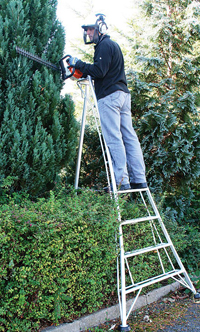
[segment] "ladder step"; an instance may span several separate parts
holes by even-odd
[[[157,219],[159,219],[159,217],[157,216],[150,216],[146,217],[138,218],[127,220],[126,220],[120,223],[121,226],[129,224],[134,224],[145,221],[149,221]]]
[[[168,247],[172,244],[169,243],[161,243],[154,246],[151,246],[144,248],[127,252],[124,254],[125,258],[133,257],[134,256],[145,253],[156,250]]]
[[[119,194],[125,194],[135,192],[147,191],[150,189],[146,187],[146,188],[135,189],[121,190],[120,189],[116,192]]]
[[[144,287],[146,287],[155,283],[162,281],[166,279],[171,278],[177,275],[179,275],[185,272],[184,268],[179,270],[175,270],[168,272],[165,273],[158,276],[147,279],[146,280],[135,284],[130,286],[126,287],[125,292],[127,294],[135,291]]]

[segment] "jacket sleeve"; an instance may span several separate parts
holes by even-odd
[[[99,46],[98,50],[96,50],[94,57],[94,62],[93,64],[89,64],[80,60],[79,59],[76,63],[75,68],[80,70],[83,74],[83,78],[89,75],[93,78],[102,78],[105,76],[109,69],[111,63],[112,57],[112,51],[110,47],[106,45],[106,47],[105,48],[102,42],[101,48],[99,44]]]

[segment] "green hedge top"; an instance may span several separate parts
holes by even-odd
[[[17,205],[13,201],[8,205],[4,204],[0,208],[0,269],[1,277],[0,284],[1,290],[0,331],[36,331],[46,321],[55,323],[64,317],[69,321],[74,317],[96,309],[106,300],[106,296],[111,293],[112,288],[115,289],[115,266],[116,250],[115,235],[117,226],[116,217],[112,208],[109,195],[97,195],[89,191],[85,191],[78,195],[73,192],[69,194],[55,198],[53,192],[50,199],[41,199],[36,202],[25,200],[23,204]]]

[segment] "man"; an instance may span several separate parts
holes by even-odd
[[[91,76],[94,80],[94,84],[100,116],[103,135],[111,155],[116,182],[118,189],[122,190],[146,188],[145,166],[142,151],[136,134],[132,126],[131,111],[131,96],[127,87],[127,83],[124,68],[124,59],[120,48],[118,44],[111,40],[107,33],[107,26],[104,19],[104,15],[98,13],[95,24],[83,25],[82,27],[84,31],[84,40],[85,44],[95,43],[94,64],[89,64],[75,58],[69,58],[69,65],[78,69],[83,73],[83,77]]]

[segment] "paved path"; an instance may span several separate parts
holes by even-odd
[[[164,327],[156,332],[200,332],[200,303],[193,303],[188,309],[185,314],[173,322],[171,322],[170,326]]]

